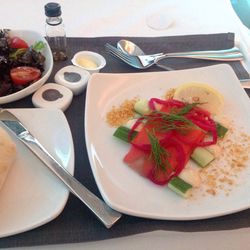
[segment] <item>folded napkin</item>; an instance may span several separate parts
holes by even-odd
[[[58,218],[36,229],[20,234],[0,239],[0,248],[37,245],[91,241],[101,240],[157,230],[179,231],[183,231],[187,232],[223,230],[250,227],[250,209],[234,214],[222,217],[205,220],[189,221],[175,221],[153,220],[123,215],[122,219],[110,229],[106,229],[86,207],[76,198],[71,195],[64,210]],[[234,34],[230,33],[222,34],[197,35],[185,36],[136,38],[132,37],[127,38],[141,46],[144,51],[148,53],[185,51],[192,50],[201,50],[224,49],[229,48],[234,46]],[[83,94],[75,97],[69,109],[65,113],[71,129],[74,143],[75,153],[75,177],[93,192],[99,196],[99,192],[91,171],[85,145],[84,124],[85,97],[86,91]],[[54,64],[53,71],[48,82],[54,82],[54,76],[57,71],[64,66],[71,64],[70,60],[75,53],[81,50],[90,50],[95,51],[103,55],[107,61],[107,65],[101,72],[119,73],[132,72],[140,72],[108,54],[104,51],[104,44],[108,42],[115,45],[117,41],[126,37],[104,37],[100,38],[68,38],[68,52],[69,60],[62,62],[58,62]],[[196,60],[188,60],[188,63],[183,60],[173,60],[168,66],[178,69],[185,68],[206,66],[219,62],[215,62]],[[31,95],[19,101],[1,106],[5,108],[32,108]],[[232,66],[239,78],[248,78],[248,74],[240,62],[233,62],[229,64]],[[160,71],[163,70],[155,66],[145,71]]]

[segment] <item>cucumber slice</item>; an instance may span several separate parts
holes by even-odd
[[[129,142],[129,138],[128,137],[130,130],[129,128],[122,126],[121,126],[117,128],[113,135],[114,136],[125,142]],[[137,131],[133,131],[131,135],[131,139],[132,139],[136,136],[138,132]]]
[[[126,122],[126,123],[121,126],[126,127],[131,130],[133,126],[134,126],[138,119],[130,119],[130,120]],[[140,125],[136,127],[135,131],[139,132],[143,127],[143,124],[140,124]]]
[[[148,100],[144,99],[141,99],[139,100],[135,103],[134,108],[135,112],[140,113],[138,114],[144,115],[149,114],[151,111],[148,105]]]
[[[201,181],[200,172],[198,170],[191,167],[185,167],[181,172],[178,177],[180,178],[189,184],[193,186],[192,187],[196,188],[200,186],[201,185]]]
[[[131,129],[135,123],[137,119],[132,119],[128,120],[124,125],[123,123],[123,127],[128,127],[126,128]]]
[[[212,162],[215,158],[212,153],[211,153],[207,150],[206,149],[201,147],[197,147],[193,152],[191,156],[192,160],[194,160],[199,166],[203,168],[207,166],[210,162]]]
[[[190,195],[192,187],[193,186],[189,184],[180,178],[178,177],[174,177],[169,181],[168,186],[171,190],[185,198],[186,198]]]
[[[216,123],[216,128],[218,136],[218,137],[223,138],[224,137],[228,130],[228,129],[219,123]]]

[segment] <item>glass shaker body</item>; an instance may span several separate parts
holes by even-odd
[[[46,20],[46,25],[45,29],[46,33],[46,38],[50,46],[53,55],[54,61],[59,61],[66,60],[67,58],[67,42],[65,29],[62,20],[61,16],[57,16],[55,17],[47,17]]]

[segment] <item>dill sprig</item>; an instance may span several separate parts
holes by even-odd
[[[190,111],[195,107],[198,105],[203,104],[201,103],[190,103],[192,104],[187,104],[176,114],[180,115],[184,115],[188,113]]]
[[[142,117],[149,123],[147,124],[152,124],[157,131],[163,132],[167,132],[171,130],[180,130],[187,129],[195,125],[188,119],[184,116],[179,114],[171,113],[166,113],[159,111],[153,111],[150,115],[146,115]]]
[[[173,168],[172,167],[168,159],[170,156],[169,152],[161,146],[159,140],[156,136],[155,133],[154,129],[152,132],[147,132],[148,137],[151,145],[151,152],[150,156],[155,163],[157,170],[166,171],[166,167],[171,168]]]

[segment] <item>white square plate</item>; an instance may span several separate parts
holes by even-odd
[[[12,235],[29,230],[44,224],[57,217],[63,209],[68,199],[69,191],[31,151],[21,142],[0,122],[0,126],[6,130],[13,139],[17,147],[17,158],[14,165],[12,166],[6,181],[3,187],[0,191],[0,238]],[[73,175],[74,170],[74,151],[72,137],[68,123],[62,111],[54,109],[9,109],[12,113],[16,115],[31,132],[51,154],[60,163]]]
[[[93,75],[89,82],[87,89],[87,94],[85,118],[85,129],[87,148],[92,170],[97,184],[104,199],[112,208],[124,213],[136,216],[150,218],[174,220],[190,220],[214,217],[236,212],[250,207],[250,183],[249,179],[250,173],[250,166],[244,171],[241,177],[242,181],[228,196],[224,195],[198,197],[195,199],[184,199],[180,197],[166,187],[158,186],[152,183],[139,175],[123,163],[122,159],[129,149],[129,145],[116,139],[112,135],[115,129],[109,126],[105,121],[107,112],[111,110],[112,106],[121,104],[126,99],[131,99],[136,96],[148,99],[152,97],[162,97],[168,89],[176,87],[182,83],[191,82],[198,82],[210,84],[222,93],[225,99],[224,113],[231,119],[236,121],[238,126],[242,126],[246,133],[250,134],[250,101],[230,66],[226,65],[218,65],[208,67],[195,69],[165,72],[122,74],[97,74]]]

